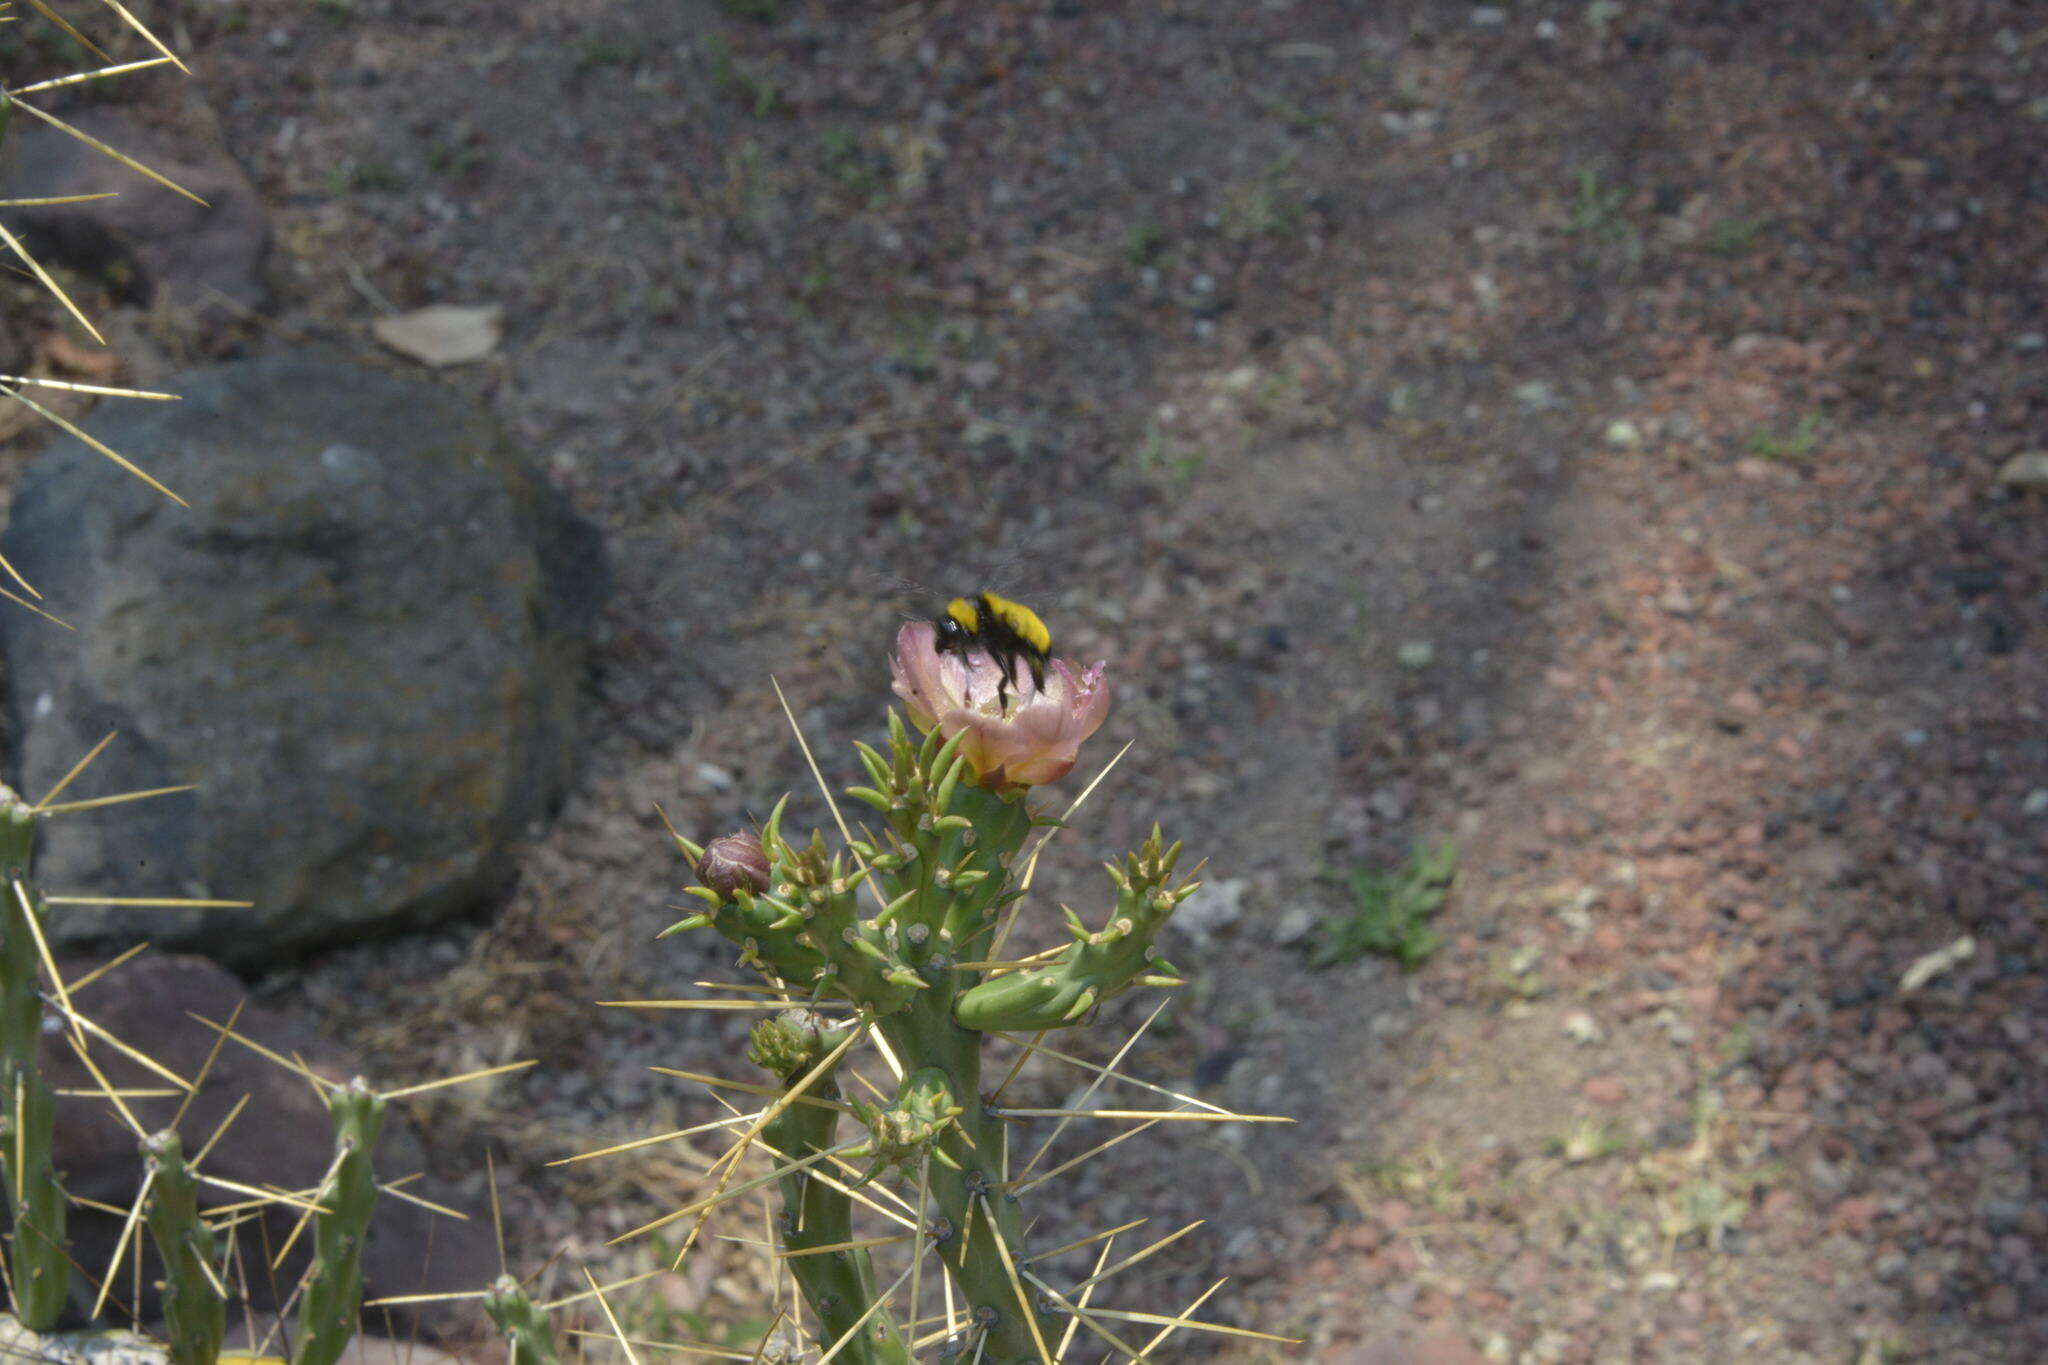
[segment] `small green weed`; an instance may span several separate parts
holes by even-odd
[[[1288,237],[1299,228],[1305,215],[1302,204],[1282,187],[1268,179],[1235,182],[1224,189],[1219,210],[1219,226],[1225,237],[1234,242],[1244,242],[1259,237]]]
[[[1628,187],[1603,185],[1599,172],[1595,167],[1584,167],[1577,174],[1575,192],[1567,228],[1573,234],[1613,239],[1626,235],[1628,227],[1623,214],[1631,192]]]
[[[643,55],[642,45],[635,39],[594,35],[581,38],[574,46],[574,65],[577,72],[582,73],[635,65]]]
[[[1430,922],[1444,903],[1456,872],[1456,847],[1446,841],[1435,846],[1418,845],[1404,866],[1391,872],[1362,867],[1347,877],[1353,907],[1325,920],[1310,955],[1313,966],[1324,967],[1352,961],[1370,952],[1390,957],[1410,971],[1429,960],[1441,943]]]
[[[733,57],[730,45],[721,35],[712,35],[705,43],[714,84],[737,98],[758,118],[770,117],[782,107],[783,99],[780,87],[773,81],[738,63]]]
[[[386,162],[372,160],[332,166],[325,176],[325,187],[329,195],[338,198],[353,193],[387,193],[399,191],[405,187],[405,179],[397,169]]]
[[[1625,1150],[1628,1140],[1624,1131],[1616,1124],[1592,1118],[1583,1118],[1565,1133],[1548,1141],[1545,1148],[1550,1154],[1574,1165],[1600,1160]]]
[[[1131,266],[1141,268],[1155,263],[1163,253],[1166,237],[1164,230],[1154,223],[1143,222],[1135,225],[1126,233],[1123,245],[1123,255]]]
[[[1747,1021],[1738,1021],[1721,1040],[1718,1050],[1724,1062],[1731,1067],[1749,1062],[1756,1048],[1756,1039]]]
[[[1722,218],[1711,224],[1698,240],[1700,248],[1717,256],[1736,257],[1745,254],[1755,246],[1763,235],[1773,224],[1767,216]]]
[[[1749,437],[1745,447],[1750,454],[1767,459],[1793,461],[1801,460],[1811,454],[1818,444],[1823,420],[1821,412],[1811,411],[1801,417],[1791,430],[1782,435],[1767,428],[1761,429]]]
[[[1674,1193],[1659,1226],[1667,1237],[1677,1239],[1698,1236],[1709,1246],[1719,1250],[1727,1232],[1739,1227],[1748,1208],[1748,1200],[1712,1178],[1700,1178],[1680,1186]]]
[[[864,152],[859,135],[851,128],[837,126],[825,130],[818,138],[825,171],[843,190],[864,201],[872,201],[884,188],[881,173],[870,156]]]
[[[1168,483],[1176,489],[1182,489],[1198,475],[1206,462],[1206,455],[1200,448],[1181,444],[1168,436],[1156,420],[1147,423],[1145,438],[1134,455],[1135,464],[1142,475]]]

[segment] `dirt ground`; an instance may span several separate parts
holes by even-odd
[[[1167,952],[1197,978],[1126,1059],[1133,1072],[1298,1124],[1130,1142],[1085,1168],[1043,1229],[1210,1220],[1129,1277],[1116,1303],[1170,1313],[1226,1274],[1204,1315],[1306,1338],[1298,1353],[1182,1337],[1180,1353],[1343,1363],[2048,1360],[2048,739],[2042,731],[2048,507],[1998,478],[2009,457],[2047,444],[2048,27],[2019,0],[1555,3],[757,3],[215,0],[178,11],[201,91],[272,210],[276,306],[239,345],[325,344],[388,365],[367,331],[378,312],[444,302],[503,305],[501,353],[446,380],[488,401],[609,540],[617,584],[594,661],[582,782],[491,922],[325,957],[262,987],[401,1075],[541,1056],[534,1076],[424,1111],[451,1171],[506,1170],[514,1262],[631,1266],[605,1239],[677,1204],[695,1172],[666,1155],[549,1169],[543,1162],[716,1112],[646,1064],[729,1071],[744,1023],[595,1010],[732,969],[707,938],[662,942],[680,876],[652,807],[704,836],[743,824],[790,789],[799,826],[826,819],[769,687],[773,673],[836,780],[853,776],[848,740],[880,731],[893,625],[950,590],[994,582],[1041,607],[1066,654],[1108,660],[1119,700],[1094,754],[1135,745],[1045,868],[1046,904],[1099,902],[1099,864],[1159,820],[1213,863],[1212,900]],[[1461,855],[1437,954],[1411,974],[1377,957],[1312,969],[1313,924],[1348,907],[1340,875],[1448,837]],[[759,1310],[740,1269],[662,1291],[722,1322]],[[1109,1008],[1088,1049],[1105,1057],[1155,1002]],[[1974,953],[1910,990],[1908,967],[1968,936]],[[1076,1076],[1032,1068],[1021,1083],[1056,1102]]]

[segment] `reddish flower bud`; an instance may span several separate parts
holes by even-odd
[[[697,873],[700,883],[729,898],[742,888],[753,893],[765,892],[771,882],[769,861],[759,838],[751,832],[740,832],[709,841],[697,866]]]

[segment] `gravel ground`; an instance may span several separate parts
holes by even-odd
[[[366,327],[380,310],[454,301],[505,306],[503,352],[448,379],[490,400],[610,540],[619,582],[596,657],[583,782],[490,923],[326,957],[263,985],[400,1075],[542,1056],[531,1077],[426,1110],[451,1171],[500,1154],[516,1260],[633,1264],[598,1244],[687,1196],[696,1172],[670,1156],[547,1169],[545,1161],[715,1112],[646,1064],[731,1070],[743,1020],[632,1017],[590,1005],[730,971],[708,941],[649,943],[679,881],[652,806],[706,835],[741,823],[792,789],[800,825],[824,820],[766,680],[772,671],[837,779],[852,776],[845,740],[879,732],[892,624],[951,588],[995,581],[1040,606],[1069,652],[1109,660],[1120,701],[1096,748],[1136,747],[1044,871],[1047,901],[1098,901],[1096,866],[1158,819],[1211,860],[1220,891],[1170,954],[1199,978],[1130,1054],[1138,1073],[1301,1120],[1293,1128],[1130,1143],[1082,1170],[1042,1235],[1139,1216],[1211,1222],[1136,1273],[1116,1302],[1164,1310],[1230,1274],[1204,1314],[1300,1335],[1327,1361],[2032,1361],[2048,1356],[2044,1242],[2048,742],[2041,737],[2044,496],[1999,481],[2006,460],[2043,444],[2044,30],[2027,4],[1109,4],[786,4],[765,21],[707,4],[231,1],[181,14],[206,99],[272,208],[279,306],[235,345],[310,339],[378,359]],[[1347,904],[1335,875],[1446,837],[1461,849],[1440,951],[1413,974],[1376,958],[1314,971],[1302,935]],[[759,1307],[749,1254],[731,1249],[659,1293],[732,1320]],[[134,366],[212,344],[160,318]],[[1106,1056],[1151,1002],[1108,1009],[1089,1050]],[[1967,938],[1974,952],[1908,990],[1909,967]],[[1077,1075],[1032,1068],[1020,1084],[1058,1098]]]

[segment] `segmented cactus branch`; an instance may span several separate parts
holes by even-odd
[[[226,1304],[219,1275],[220,1251],[213,1233],[200,1218],[197,1201],[197,1179],[185,1159],[177,1132],[166,1129],[145,1139],[141,1146],[149,1174],[149,1192],[145,1219],[165,1270],[163,1302],[172,1365],[214,1365],[225,1335]]]
[[[508,1339],[508,1365],[558,1365],[552,1332],[547,1313],[527,1296],[517,1281],[505,1274],[496,1280],[482,1302],[487,1314]]]
[[[1158,977],[1158,984],[1175,984],[1172,966],[1153,955],[1153,937],[1171,914],[1200,884],[1191,879],[1169,886],[1182,846],[1164,847],[1158,828],[1140,850],[1127,856],[1123,866],[1106,866],[1117,893],[1116,905],[1105,928],[1091,933],[1073,911],[1066,914],[1072,941],[1060,957],[1043,966],[1012,972],[964,993],[955,1014],[965,1027],[984,1030],[1036,1031],[1074,1022],[1105,1000],[1147,977]]]
[[[328,1101],[335,1132],[337,1158],[333,1174],[318,1200],[325,1211],[314,1218],[315,1250],[299,1318],[293,1365],[333,1365],[357,1329],[362,1296],[361,1261],[377,1191],[372,1161],[384,1118],[385,1103],[360,1077],[328,1093]]]
[[[864,1317],[877,1293],[870,1254],[865,1248],[819,1251],[853,1242],[851,1199],[806,1168],[785,1174],[778,1182],[782,1203],[780,1231],[788,1268],[820,1322],[822,1341],[846,1340],[838,1356],[852,1365],[910,1365],[912,1356],[891,1318],[882,1313]],[[801,1011],[790,1011],[755,1028],[749,1056],[789,1086],[838,1045],[845,1035]],[[764,1127],[761,1139],[785,1162],[798,1161],[832,1149],[841,1111],[834,1105],[790,1104]],[[837,1100],[839,1091],[830,1071],[813,1082],[807,1093],[820,1100]]]
[[[70,1263],[66,1251],[66,1200],[50,1162],[55,1097],[37,1068],[37,1044],[42,1032],[43,1004],[37,987],[43,959],[37,943],[48,913],[43,899],[28,880],[38,816],[14,791],[0,786],[0,873],[8,882],[0,891],[0,1088],[0,1174],[4,1174],[13,1221],[8,1273],[17,1318],[32,1331],[47,1331],[55,1327],[69,1294]]]

